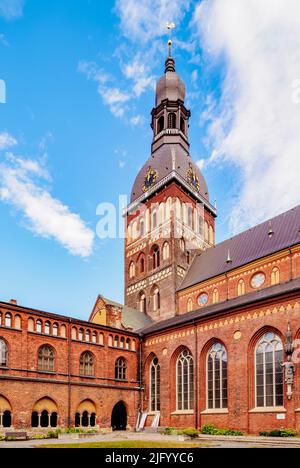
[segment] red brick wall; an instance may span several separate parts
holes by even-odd
[[[264,289],[271,286],[271,278],[273,269],[277,267],[280,272],[280,283],[285,283],[300,276],[300,261],[299,252],[292,253],[285,251],[269,258],[265,259],[235,270],[219,277],[206,281],[184,291],[180,291],[177,295],[179,313],[183,314],[187,312],[189,299],[191,298],[193,302],[193,310],[199,309],[198,299],[200,294],[207,293],[209,298],[205,308],[213,303],[213,292],[216,288],[219,293],[219,302],[223,302],[229,299],[237,298],[238,294],[238,284],[240,280],[244,281],[246,294],[256,291],[251,285],[251,281],[254,275],[261,272],[265,274],[266,280],[264,284],[260,289]]]
[[[297,364],[296,378],[293,399],[289,401],[285,398],[286,420],[278,420],[276,412],[266,413],[261,412],[256,414],[251,412],[255,406],[254,393],[254,349],[258,339],[267,330],[273,330],[284,339],[289,322],[293,332],[293,338],[300,337],[299,302],[300,296],[283,301],[270,302],[258,307],[245,308],[236,313],[202,322],[200,315],[196,325],[189,325],[146,337],[143,352],[145,396],[144,401],[144,409],[149,408],[149,363],[153,356],[157,356],[161,365],[161,426],[184,427],[195,426],[197,421],[199,427],[205,424],[214,424],[218,427],[222,427],[240,430],[246,433],[256,433],[260,431],[283,427],[293,427],[300,431],[300,420],[299,413],[295,411],[300,407],[300,381],[299,377],[300,365]],[[206,410],[206,356],[210,346],[216,341],[223,343],[226,348],[228,356],[228,414],[203,414]],[[195,364],[197,358],[197,378],[198,382],[194,400],[199,402],[193,415],[178,415],[174,414],[176,407],[175,362],[174,357],[182,346],[187,347],[193,355]],[[241,332],[240,340],[235,339],[235,332]]]
[[[66,427],[68,423],[68,409],[70,400],[71,411],[70,415],[73,425],[76,411],[81,402],[87,399],[92,400],[97,409],[97,422],[101,428],[109,428],[111,424],[111,416],[113,408],[118,401],[123,401],[128,409],[128,424],[133,428],[135,423],[139,398],[138,367],[138,339],[136,335],[118,330],[114,330],[84,322],[76,321],[60,320],[56,317],[30,312],[11,305],[1,306],[0,311],[4,314],[9,311],[13,315],[17,313],[22,319],[22,330],[0,326],[0,338],[4,339],[8,345],[9,357],[7,369],[0,368],[0,394],[10,402],[13,412],[13,423],[15,428],[31,428],[31,414],[36,401],[46,397],[52,399],[58,407],[59,415],[59,423],[62,427]],[[41,319],[44,323],[48,320],[59,325],[59,330],[62,325],[66,326],[67,334],[66,338],[50,336],[28,331],[28,320],[31,316],[35,320]],[[38,371],[37,358],[40,345],[49,344],[55,351],[55,372],[51,374]],[[104,334],[104,346],[70,339],[71,334],[70,328],[74,326]],[[80,356],[84,351],[90,351],[95,357],[95,368],[94,377],[80,377]],[[110,334],[135,341],[136,351],[111,347],[108,341]],[[127,362],[127,382],[115,381],[115,361],[120,357],[124,357]]]

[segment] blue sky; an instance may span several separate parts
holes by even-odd
[[[191,132],[191,154],[203,169],[210,191],[212,201],[217,200],[219,213],[216,236],[219,241],[236,232],[299,203],[298,191],[290,189],[295,171],[288,171],[283,184],[279,183],[282,161],[298,164],[295,151],[299,146],[299,104],[288,97],[300,79],[299,54],[293,45],[300,28],[292,8],[289,16],[280,14],[285,1],[272,0],[279,14],[272,16],[254,0],[248,27],[244,28],[244,11],[235,8],[235,22],[230,14],[234,7],[232,0],[204,2],[175,0],[171,6],[165,0],[126,0],[109,1],[87,0],[0,0],[0,79],[5,80],[7,88],[7,104],[0,104],[0,146],[1,300],[17,299],[23,305],[84,318],[88,317],[98,292],[118,301],[123,301],[123,239],[101,241],[96,235],[98,203],[106,202],[117,203],[119,194],[129,194],[137,172],[149,155],[151,142],[150,113],[154,103],[154,82],[162,74],[166,50],[165,22],[173,20],[177,25],[173,46],[178,70],[188,87],[187,102],[192,111]],[[273,41],[287,34],[292,49],[288,55],[280,46],[277,55],[269,46],[271,33]],[[284,71],[278,76],[277,61],[284,56]],[[260,89],[253,78],[257,69],[261,75]],[[266,196],[275,181],[277,195]],[[299,3],[289,0],[290,6],[299,10]],[[267,70],[259,69],[264,62]],[[273,140],[279,129],[278,141]],[[235,44],[241,41],[241,51]]]

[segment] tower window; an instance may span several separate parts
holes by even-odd
[[[185,130],[185,121],[183,117],[181,117],[180,122],[180,129],[184,134],[186,133]]]
[[[153,265],[153,269],[159,268],[160,266],[160,251],[158,246],[154,246],[156,247],[153,247],[152,252]]]
[[[176,114],[174,113],[170,113],[168,116],[168,128],[171,129],[175,129],[176,127]]]
[[[164,129],[164,116],[162,116],[158,119],[157,130],[158,134],[162,132]]]
[[[140,311],[143,313],[147,313],[147,302],[146,295],[143,293],[141,293],[139,297],[139,301]]]

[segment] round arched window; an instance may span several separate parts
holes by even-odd
[[[266,281],[266,277],[264,273],[258,273],[254,275],[251,280],[251,286],[256,289],[257,289],[264,285],[265,281]]]
[[[198,300],[198,304],[201,306],[205,306],[208,302],[208,295],[207,293],[203,293],[199,296]]]

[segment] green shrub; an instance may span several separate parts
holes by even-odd
[[[31,438],[34,440],[42,440],[47,439],[47,436],[42,434],[36,434]]]
[[[197,438],[199,435],[199,431],[195,429],[191,428],[190,428],[183,430],[181,433],[181,434],[189,437],[193,439]]]
[[[167,427],[163,432],[164,435],[172,435],[177,434],[177,432],[175,428],[171,427]]]
[[[57,439],[58,437],[58,433],[51,431],[49,431],[48,434],[48,438],[51,439]]]
[[[207,435],[224,436],[243,436],[244,434],[242,432],[234,430],[228,429],[219,429],[217,428],[213,425],[206,425],[201,428],[201,434]]]
[[[282,429],[278,429],[267,432],[268,431],[263,431],[258,434],[262,437],[277,437],[281,438],[290,437],[295,437],[297,436],[297,432],[295,430],[291,429],[287,429],[281,428]]]

